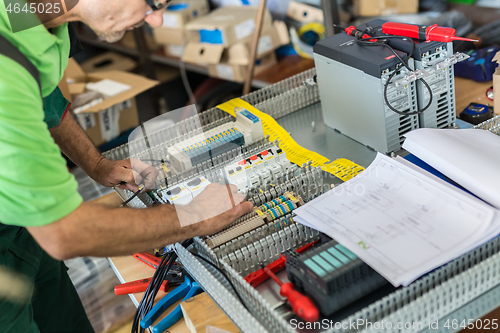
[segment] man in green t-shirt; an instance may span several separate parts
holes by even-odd
[[[40,85],[32,74],[16,60],[0,54],[0,265],[23,274],[33,283],[34,289],[29,304],[16,304],[0,299],[0,332],[93,332],[61,260],[78,256],[114,256],[149,250],[196,236],[211,234],[222,229],[239,217],[251,211],[252,205],[232,186],[233,197],[229,199],[227,188],[213,183],[189,205],[183,208],[164,205],[148,209],[110,208],[82,201],[74,178],[68,171],[61,151],[84,170],[89,176],[105,186],[116,186],[125,181],[130,190],[139,188],[134,179],[138,177],[148,187],[154,183],[155,173],[146,171],[135,175],[129,160],[111,161],[102,157],[67,110],[67,104],[57,87],[67,65],[70,48],[67,21],[83,21],[103,39],[112,42],[121,38],[125,32],[146,22],[154,26],[162,26],[162,12],[158,9],[164,6],[166,0],[154,3],[150,0],[79,0],[78,4],[67,13],[47,23],[16,33],[12,32],[4,1],[0,1],[0,35],[24,55],[37,68]],[[182,227],[179,218],[201,222]]]

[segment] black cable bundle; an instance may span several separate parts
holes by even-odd
[[[176,253],[172,251],[165,254],[154,274],[152,280],[147,289],[138,307],[134,317],[131,333],[144,333],[145,329],[140,326],[140,322],[154,306],[154,301],[163,282],[166,276],[172,267],[178,257]],[[249,311],[247,306],[238,292],[234,285],[224,271],[222,270],[210,261],[197,254],[192,254],[196,257],[204,261],[218,271],[227,281],[244,307]],[[194,240],[190,239],[180,243],[182,246],[186,248],[192,244]]]
[[[146,331],[140,326],[140,322],[154,306],[154,301],[162,284],[166,277],[168,273],[174,264],[177,258],[177,254],[173,251],[165,254],[157,268],[153,276],[152,280],[147,289],[139,305],[135,314],[133,323],[131,333],[143,333]],[[193,242],[191,238],[181,243],[182,246],[187,247]]]
[[[365,38],[356,41],[358,44],[364,46],[380,46],[388,48],[399,60],[403,66],[411,72],[413,71],[409,66],[407,61],[404,61],[391,46],[383,41],[392,38],[405,39],[411,41],[412,45],[411,51],[408,58],[412,57],[415,46],[413,39],[407,37],[401,36],[395,36],[387,35],[385,36],[380,36]],[[417,115],[422,113],[429,108],[432,102],[433,98],[432,90],[428,84],[424,79],[420,78],[419,79],[424,85],[429,92],[429,101],[427,105],[422,109],[414,112],[403,112],[396,109],[391,105],[387,97],[387,93],[388,87],[392,80],[395,75],[399,72],[397,67],[391,74],[387,80],[384,86],[384,92],[383,94],[385,103],[386,103],[389,109],[398,114],[406,116]],[[369,41],[374,39],[382,41]]]
[[[232,282],[222,269],[218,267],[213,263],[207,259],[197,254],[192,253],[194,254],[192,255],[202,260],[211,266],[219,272],[226,280],[234,291],[237,297],[246,310],[250,312],[250,311],[240,295]]]

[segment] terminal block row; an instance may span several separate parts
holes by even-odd
[[[184,148],[182,150],[191,160],[191,164],[195,165],[203,162],[220,155],[237,147],[244,145],[245,143],[243,134],[233,127],[233,128],[227,130],[212,136],[206,139]]]
[[[248,232],[289,214],[295,209],[303,205],[304,202],[300,196],[296,196],[293,192],[285,192],[282,196],[255,209],[252,213],[248,214],[241,220],[216,234],[208,237],[205,240],[208,246],[213,249],[234,239]]]

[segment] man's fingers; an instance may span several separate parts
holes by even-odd
[[[232,198],[233,200],[235,205],[237,205],[243,202],[244,201],[246,201],[246,197],[242,194],[238,193],[234,193],[232,194]]]
[[[233,212],[236,216],[235,215],[235,219],[239,218],[242,216],[251,212],[253,208],[253,204],[250,202],[248,201],[244,201],[237,205],[233,208]]]
[[[133,170],[130,170],[132,175],[132,179],[129,181],[127,181],[127,183],[132,184],[139,185],[143,183],[143,177],[136,171],[132,169]]]
[[[152,166],[138,159],[134,158],[130,160],[132,169],[136,171],[141,174],[147,169],[152,167]]]
[[[128,189],[134,192],[134,193],[138,191],[139,189],[137,185],[133,184],[127,184],[126,186],[125,184],[125,189]]]
[[[145,188],[150,189],[154,189],[156,186],[156,181],[158,174],[159,173],[157,169],[151,166],[150,166],[144,170],[141,174],[142,175]]]
[[[131,169],[132,167],[132,161],[131,163],[130,159],[125,159],[120,161],[122,165],[124,168]]]
[[[231,192],[233,193],[237,193],[238,191],[238,189],[236,185],[232,184],[227,184],[229,185],[225,185],[229,187]]]
[[[154,167],[137,159],[131,159],[130,161],[132,170],[134,171],[134,175],[136,180],[136,184],[144,183],[146,189],[154,189],[156,186],[156,181],[159,171]],[[138,174],[141,176],[139,177],[136,176]],[[140,181],[139,180],[140,177]]]

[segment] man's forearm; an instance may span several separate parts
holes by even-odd
[[[78,256],[111,256],[124,255],[149,250],[171,244],[198,235],[197,229],[201,225],[180,226],[174,206],[167,205],[146,209],[116,208],[110,208],[102,205],[89,203],[83,203],[80,207],[71,214],[59,221],[45,227],[33,227],[27,228],[37,241],[49,254],[58,259],[66,259]]]
[[[221,230],[241,216],[251,212],[253,205],[245,200],[244,195],[237,193],[237,187],[233,185],[229,186],[224,186],[217,184],[211,184],[187,206],[174,206],[166,204],[146,209],[114,208],[92,203],[83,203],[74,211],[65,217],[53,223],[38,227],[28,227],[28,230],[43,249],[56,259],[64,259],[80,256],[109,256],[124,255],[149,250],[197,236],[213,234]]]
[[[50,130],[52,136],[63,153],[86,172],[89,176],[93,177],[99,163],[103,158],[92,142],[70,113],[67,113],[62,122],[59,126]]]

